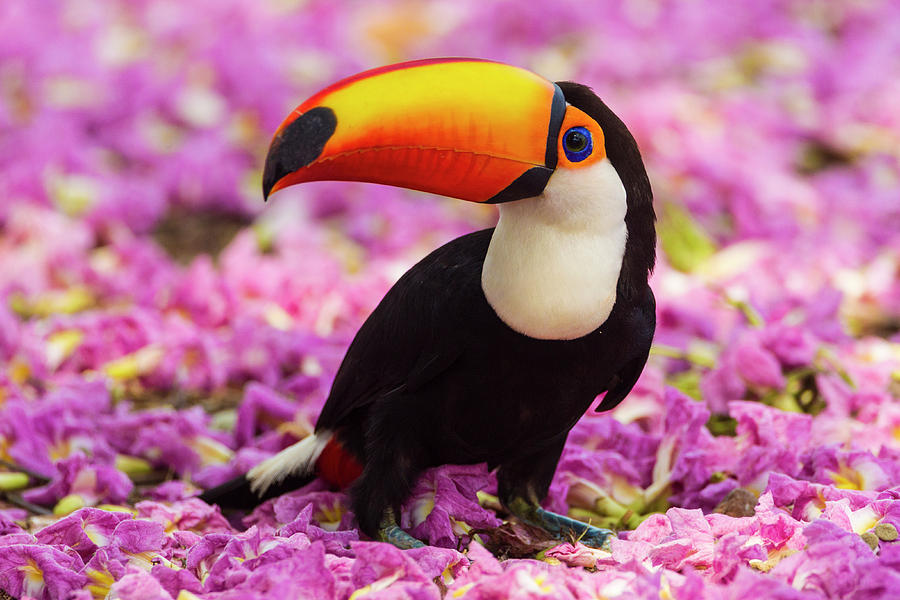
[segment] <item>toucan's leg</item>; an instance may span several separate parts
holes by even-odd
[[[406,397],[395,397],[389,402],[382,402],[378,414],[373,414],[366,434],[366,457],[363,472],[350,490],[353,508],[361,530],[374,539],[389,542],[403,550],[424,545],[399,527],[397,516],[401,505],[409,496],[413,486],[426,466],[422,450],[423,444],[418,438],[423,428],[412,425],[403,415],[408,409],[404,406]]]
[[[507,508],[522,521],[545,530],[561,541],[578,541],[587,546],[594,548],[609,549],[609,539],[615,535],[613,531],[593,526],[573,518],[548,511],[521,498],[517,497],[506,503]]]
[[[596,527],[569,517],[548,511],[540,507],[540,502],[547,494],[566,439],[565,435],[530,456],[501,465],[498,474],[499,499],[510,512],[524,522],[543,529],[561,541],[577,540],[588,546],[596,548],[607,548],[609,538],[615,534],[611,530]]]
[[[393,509],[388,508],[377,532],[377,538],[381,541],[390,543],[401,549],[410,549],[424,546],[425,544],[400,528],[396,520]]]

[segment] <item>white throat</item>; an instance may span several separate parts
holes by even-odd
[[[616,290],[627,238],[625,218],[627,208],[625,188],[612,165],[606,158],[590,166],[580,169],[557,169],[541,196],[499,205],[500,217],[485,259],[481,281],[486,298],[501,320],[514,330],[530,337],[542,339],[575,339],[594,331],[606,321],[616,300]]]

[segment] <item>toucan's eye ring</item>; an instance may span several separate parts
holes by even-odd
[[[569,129],[565,132],[563,140],[563,146],[565,154],[569,161],[574,162],[580,162],[586,159],[593,151],[593,145],[591,133],[587,128],[578,126]]]

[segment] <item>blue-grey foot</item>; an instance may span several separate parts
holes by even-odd
[[[402,549],[408,549],[422,547],[426,545],[399,527],[397,523],[392,510],[388,510],[383,519],[377,533],[377,540],[390,543],[396,547]]]
[[[546,510],[517,498],[508,504],[508,508],[516,517],[529,524],[543,529],[560,541],[578,541],[589,547],[606,550],[610,549],[609,541],[615,535],[613,531],[593,526],[578,520]]]

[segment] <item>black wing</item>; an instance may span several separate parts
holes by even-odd
[[[630,316],[630,325],[629,330],[633,332],[635,345],[639,350],[636,356],[629,361],[615,374],[609,383],[606,395],[596,408],[596,412],[601,412],[613,409],[626,398],[641,375],[648,358],[656,323],[655,312],[655,297],[648,285],[644,301],[635,307]]]
[[[330,394],[317,422],[316,430],[337,429],[347,416],[383,396],[404,389],[412,392],[449,368],[463,352],[467,341],[465,315],[481,295],[480,279],[483,262],[494,229],[487,229],[460,237],[437,249],[415,265],[393,286],[361,327],[349,348],[335,378]]]

